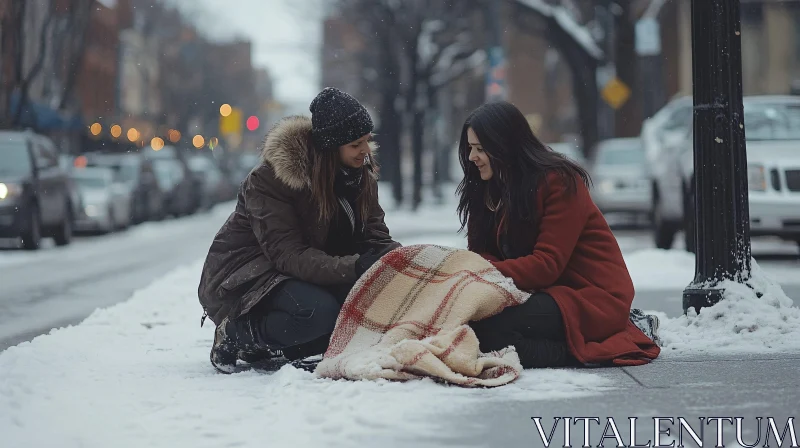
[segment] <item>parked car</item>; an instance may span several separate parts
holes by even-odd
[[[119,229],[127,228],[131,223],[132,200],[131,191],[124,183],[117,181],[113,168],[101,167],[86,167],[73,170],[72,176],[82,195],[84,206],[82,213],[76,219],[75,226],[77,231],[98,231],[106,233]]]
[[[165,201],[170,204],[169,212],[175,216],[182,216],[195,213],[200,207],[202,196],[202,182],[193,175],[187,161],[188,157],[185,152],[171,145],[168,145],[157,151],[150,148],[144,148],[143,155],[148,159],[152,161],[156,176],[161,176],[160,184],[164,185],[166,178],[172,179],[168,183],[171,192]]]
[[[590,170],[595,188],[592,191],[593,199],[603,213],[616,212],[629,213],[637,217],[650,216],[651,186],[648,169],[641,141],[637,138],[618,138],[603,141],[597,144],[593,153],[595,157]]]
[[[48,138],[30,131],[0,131],[0,213],[0,238],[22,239],[22,244],[25,249],[33,250],[38,249],[44,236],[53,236],[56,245],[62,246],[71,243],[73,228],[73,207],[67,173],[59,165],[59,154],[53,142]]]
[[[790,96],[746,96],[744,100],[744,119],[748,165],[747,169],[749,192],[751,236],[777,236],[789,240],[800,242],[800,150],[800,97]],[[679,185],[674,191],[664,192],[671,196],[676,196],[680,213],[680,227],[665,238],[665,248],[672,247],[677,230],[694,229],[694,172],[693,133],[691,127],[669,152],[675,155],[675,162],[670,164],[671,170],[664,170],[662,176],[671,178],[662,180],[663,185]],[[694,250],[693,231],[686,231],[684,235],[687,249]]]
[[[689,96],[682,96],[672,100],[652,117],[644,121],[640,137],[643,145],[651,180],[651,194],[650,213],[652,221],[655,244],[658,248],[666,249],[671,247],[675,234],[683,227],[683,211],[680,178],[674,174],[679,170],[679,157],[685,136],[692,128],[693,112],[693,99]]]
[[[578,146],[572,143],[562,142],[558,143],[553,143],[548,145],[552,150],[561,154],[572,160],[577,163],[581,166],[586,167],[586,160],[583,154]]]
[[[194,198],[195,194],[194,190],[194,183],[191,178],[191,176],[177,160],[164,158],[153,161],[154,173],[160,189],[164,192],[163,199],[163,208],[167,214],[177,217],[188,215],[196,211]]]
[[[132,195],[132,222],[138,224],[150,220],[159,220],[164,218],[166,212],[163,208],[163,193],[160,189],[154,171],[152,161],[148,160],[140,153],[114,154],[100,153],[102,154],[87,154],[87,166],[99,166],[113,168],[118,181],[128,186]]]
[[[190,168],[195,177],[200,180],[202,187],[201,208],[206,210],[219,203],[230,199],[235,193],[232,187],[217,164],[214,159],[203,155],[192,155],[187,161]]]

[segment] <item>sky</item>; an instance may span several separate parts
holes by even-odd
[[[275,95],[278,100],[294,107],[307,106],[319,90],[319,65],[321,41],[321,24],[323,17],[319,2],[324,0],[167,0],[184,11],[188,19],[197,24],[201,32],[213,39],[227,40],[236,37],[245,37],[253,42],[253,65],[267,68],[273,77]]]

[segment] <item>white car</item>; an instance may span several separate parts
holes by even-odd
[[[651,203],[651,183],[649,177],[649,172],[641,142],[639,138],[616,138],[599,142],[593,152],[594,160],[590,170],[594,186],[592,193],[593,200],[603,213],[627,213],[639,217],[649,216]]]
[[[676,234],[683,226],[683,190],[678,173],[680,169],[679,160],[687,133],[691,131],[693,118],[693,100],[691,96],[675,97],[652,117],[644,121],[640,137],[647,162],[651,184],[650,214],[652,219],[655,244],[658,248],[665,249],[671,248]]]
[[[752,236],[774,236],[797,242],[800,248],[800,98],[788,96],[752,96],[744,99],[744,115],[748,174],[750,227]],[[686,227],[693,226],[693,186],[694,164],[692,140],[694,134],[688,133],[681,156],[681,179],[687,188],[685,192],[687,217]],[[693,250],[693,242],[690,237],[687,241],[688,248]]]
[[[99,167],[86,167],[73,170],[72,177],[80,192],[82,199],[83,209],[74,222],[77,231],[98,231],[106,233],[119,229],[127,228],[131,222],[131,213],[132,193],[126,185],[115,180],[114,172],[111,168]]]

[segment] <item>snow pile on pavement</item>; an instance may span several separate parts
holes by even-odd
[[[201,310],[196,298],[201,262],[177,270],[135,294],[130,301],[94,313],[80,325],[60,329],[0,353],[0,433],[9,446],[113,447],[252,446],[374,446],[380,441],[392,446],[413,442],[418,446],[447,444],[448,434],[470,439],[470,431],[481,432],[483,428],[463,426],[464,415],[492,402],[527,401],[594,395],[610,389],[615,385],[601,374],[569,370],[528,371],[514,383],[497,389],[471,390],[440,385],[428,380],[405,383],[334,381],[314,378],[311,374],[286,365],[274,374],[252,371],[227,376],[215,372],[208,359],[214,324],[199,328]]]
[[[760,268],[756,262],[752,260],[752,278],[749,286],[729,281],[725,282],[721,285],[725,290],[724,299],[711,307],[705,308],[698,314],[692,309],[685,315],[670,319],[662,313],[655,312],[661,320],[660,335],[664,343],[663,354],[742,353],[783,353],[800,351],[800,308],[793,306],[792,299],[786,296],[781,287]],[[756,291],[762,293],[761,297],[757,296]]]

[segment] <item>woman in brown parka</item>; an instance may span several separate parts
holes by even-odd
[[[222,373],[234,372],[237,360],[252,362],[282,354],[291,361],[325,353],[340,308],[354,282],[385,253],[401,245],[392,240],[384,220],[384,212],[378,203],[376,163],[371,157],[374,146],[371,141],[373,123],[366,109],[352,96],[333,88],[325,88],[310,104],[311,118],[296,116],[285,118],[268,133],[262,148],[262,162],[242,183],[235,210],[215,236],[204,265],[198,293],[205,313],[217,326],[210,356],[212,364]]]

